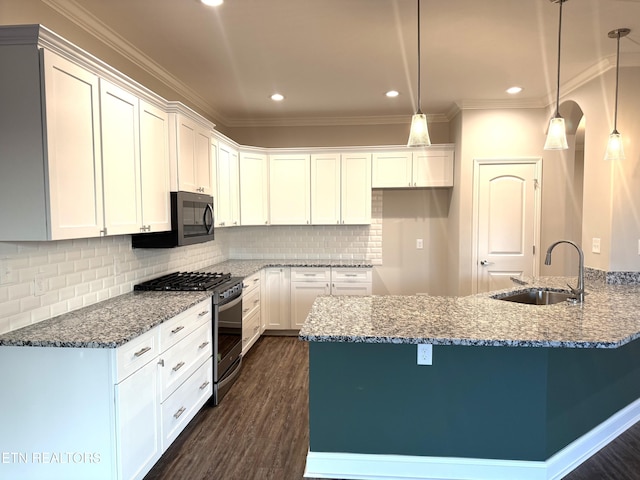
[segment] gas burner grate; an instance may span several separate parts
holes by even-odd
[[[231,279],[230,273],[225,274],[214,272],[177,272],[152,279],[134,286],[134,290],[143,291],[201,291],[212,290],[221,285],[227,282]]]

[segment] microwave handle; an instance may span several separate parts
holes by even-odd
[[[203,214],[203,223],[207,232],[207,234],[212,234],[215,222],[213,208],[211,204],[207,204]],[[211,225],[207,225],[207,211],[210,211],[212,220]]]

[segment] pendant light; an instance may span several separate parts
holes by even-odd
[[[607,148],[605,156],[605,160],[624,160],[625,156],[623,147],[622,138],[617,129],[618,92],[619,76],[620,38],[630,34],[630,29],[626,28],[620,28],[609,32],[607,37],[617,39],[616,70],[615,98],[614,113],[614,127],[609,137]]]
[[[432,145],[431,143],[427,126],[426,115],[422,113],[421,109],[420,84],[420,4],[420,0],[417,0],[417,30],[418,46],[417,50],[418,54],[418,73],[417,96],[417,110],[412,119],[410,132],[407,147],[419,147]]]
[[[561,117],[559,113],[559,99],[560,77],[561,40],[562,24],[562,4],[569,0],[549,0],[553,3],[559,3],[559,17],[558,40],[558,54],[557,77],[556,104],[555,116],[550,121],[546,141],[544,147],[545,150],[563,150],[568,148],[564,118]]]

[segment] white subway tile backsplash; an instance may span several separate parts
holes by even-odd
[[[374,190],[372,198],[372,225],[354,225],[241,227],[216,230],[215,242],[172,249],[132,249],[130,236],[121,236],[48,242],[0,242],[0,257],[9,263],[14,272],[15,284],[0,286],[0,334],[8,331],[132,291],[134,285],[148,279],[170,272],[195,270],[229,259],[313,259],[332,260],[351,259],[371,261],[375,266],[382,263],[382,190]],[[45,277],[47,291],[42,296],[34,296],[33,285],[36,274]]]

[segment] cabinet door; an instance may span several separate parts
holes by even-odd
[[[99,88],[97,76],[47,50],[43,50],[47,144],[48,176],[50,219],[50,236],[52,240],[100,236],[104,224],[103,211],[102,172],[99,108]]]
[[[414,186],[419,187],[449,187],[453,186],[453,151],[434,150],[434,151],[413,152],[413,178]]]
[[[208,194],[212,194],[212,181],[213,177],[210,152],[211,142],[209,132],[195,121],[182,115],[177,115],[178,167],[178,186],[179,190]]]
[[[139,100],[135,95],[101,79],[100,84],[100,104],[104,201],[104,216],[105,226],[109,235],[119,235],[131,233],[139,233],[142,226],[140,159],[139,154]]]
[[[332,224],[337,224],[341,223],[341,194],[340,189],[341,161],[340,154],[328,154],[324,155],[311,155],[311,221],[313,225]]]
[[[195,133],[195,157],[194,159],[197,191],[208,195],[212,195],[213,189],[212,184],[213,176],[212,171],[211,148],[211,140],[209,132],[204,129],[199,127]]]
[[[373,155],[372,172],[372,188],[389,188],[410,187],[412,183],[412,156],[411,152],[398,152],[396,153],[376,153]]]
[[[262,290],[261,299],[261,318],[263,323],[264,329],[291,329],[290,314],[290,269],[283,267],[281,268],[267,268],[262,271],[264,276],[261,280],[261,286]]]
[[[220,227],[239,225],[239,175],[238,152],[223,143],[218,143],[217,173],[218,210],[218,216],[216,220],[216,225]]]
[[[116,441],[118,469],[123,479],[142,478],[159,458],[161,454],[160,407],[158,392],[158,376],[156,361],[152,361],[115,386],[116,418]]]
[[[341,169],[341,224],[371,224],[371,204],[372,198],[371,175],[371,154],[364,153],[362,154],[348,154],[342,156]]]
[[[167,113],[141,100],[140,105],[140,156],[142,220],[146,231],[152,232],[167,231],[171,229],[170,205],[169,144],[169,125]]]
[[[196,151],[195,138],[196,140],[197,125],[182,115],[177,115],[177,140],[178,162],[178,190],[182,191],[197,192],[199,187],[197,184],[195,159]]]
[[[242,152],[239,160],[240,174],[239,178],[240,186],[240,221],[241,225],[264,225],[268,224],[268,207],[269,203],[268,186],[268,157],[262,154],[246,153]]]
[[[296,329],[300,329],[304,323],[310,311],[311,307],[317,296],[322,295],[328,295],[330,292],[330,287],[328,282],[291,282],[291,328]]]
[[[276,225],[301,225],[310,223],[310,155],[300,155],[288,154],[286,155],[273,155],[269,157],[270,197],[270,223]]]

